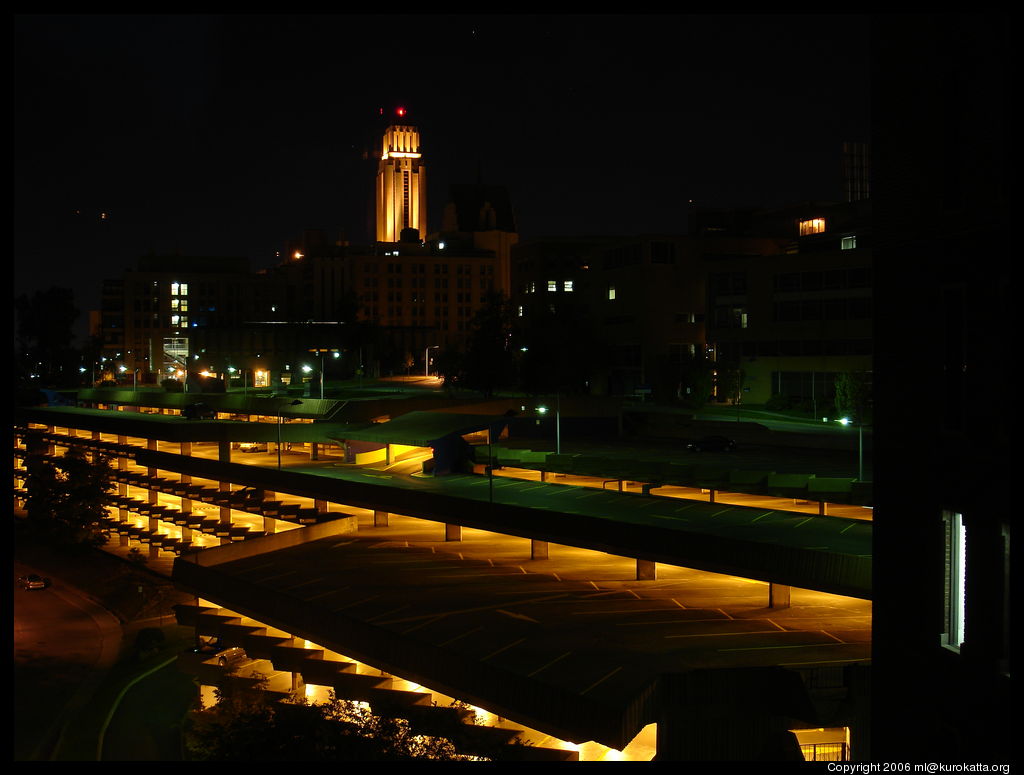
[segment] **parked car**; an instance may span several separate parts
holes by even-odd
[[[183,417],[190,420],[201,419],[216,419],[216,411],[206,403],[197,403],[187,405],[182,409],[181,413]]]
[[[37,574],[28,574],[30,575],[20,577],[19,582],[22,587],[27,590],[44,589],[50,585],[50,579],[42,577]]]
[[[255,442],[241,442],[239,445],[239,451],[247,453],[256,453],[265,451],[265,447],[259,443]]]
[[[223,647],[218,638],[207,638],[203,637],[193,650],[197,653],[216,658],[218,664],[223,667],[238,665],[248,660],[248,656],[242,647]]]
[[[736,447],[736,442],[728,437],[717,435],[712,435],[687,443],[687,449],[696,452],[725,452],[729,453],[735,451]]]

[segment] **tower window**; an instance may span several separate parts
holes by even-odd
[[[616,300],[616,290],[615,286],[608,286],[607,297],[610,300]]]
[[[843,250],[856,249],[856,235],[852,236],[846,236],[841,239],[841,249]]]

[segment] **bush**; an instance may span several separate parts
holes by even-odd
[[[162,629],[154,627],[147,627],[138,631],[135,640],[135,649],[139,656],[143,657],[150,653],[157,651],[166,642],[166,637]]]

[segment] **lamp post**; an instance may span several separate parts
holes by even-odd
[[[137,376],[139,369],[135,368],[133,371],[133,392],[137,392]],[[123,365],[119,366],[119,370],[122,374],[127,371],[127,367]]]
[[[492,446],[493,426],[489,426],[487,439],[488,441],[488,461],[487,465],[489,489],[489,503],[493,504],[493,467]]]
[[[427,346],[425,349],[425,377],[429,377],[429,351],[432,349],[438,349],[440,345],[434,345],[432,346]]]
[[[862,482],[864,478],[863,475],[864,471],[863,466],[863,423],[857,423],[858,435],[858,480]],[[853,422],[847,417],[837,419],[837,422],[844,426],[844,427],[849,425]]]
[[[320,398],[323,399],[325,395],[324,387],[325,385],[325,357],[327,352],[331,352],[333,357],[336,359],[340,357],[340,353],[337,349],[319,348],[309,349],[309,352],[319,355],[320,361]],[[303,365],[303,370],[308,372],[309,368]]]
[[[556,442],[556,454],[561,454],[560,439],[560,393],[556,395],[556,414],[555,418]],[[543,415],[547,414],[548,409],[546,406],[542,405],[537,407],[538,412]]]

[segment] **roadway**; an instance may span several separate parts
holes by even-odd
[[[14,761],[58,760],[67,726],[89,701],[118,657],[122,636],[121,625],[117,618],[89,597],[53,576],[51,586],[42,590],[16,590],[13,599],[14,669]],[[15,562],[15,577],[35,572],[41,575],[52,575]]]

